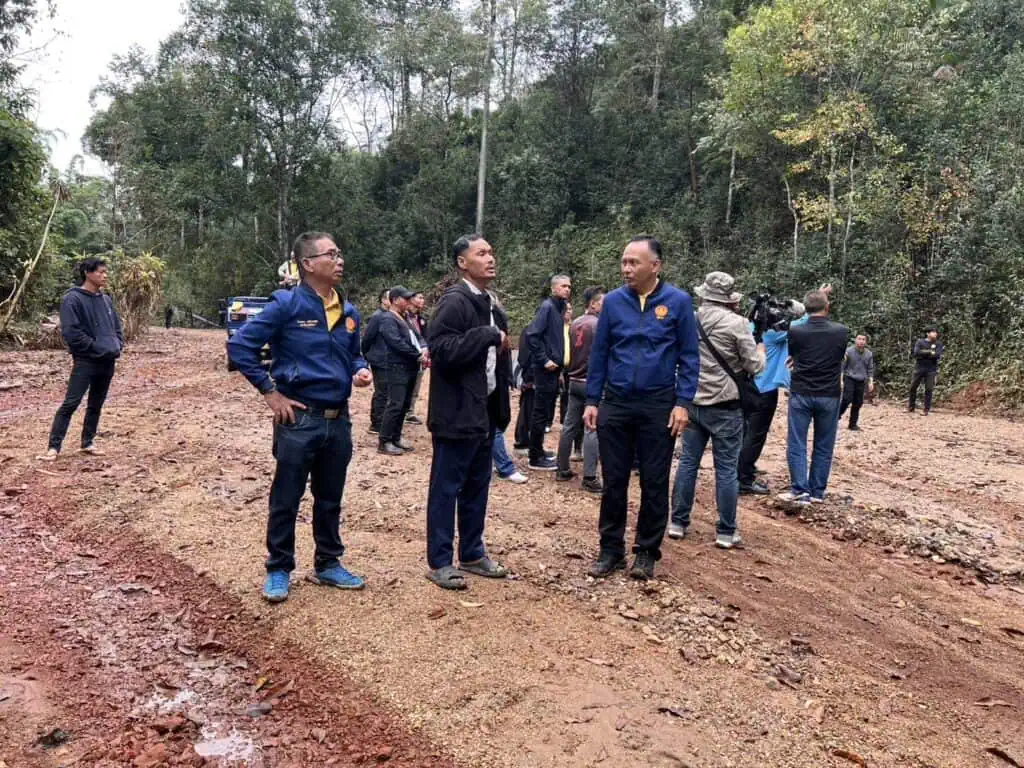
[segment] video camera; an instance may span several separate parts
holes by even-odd
[[[798,318],[793,300],[789,299],[780,300],[767,293],[750,293],[747,298],[753,303],[748,318],[754,326],[754,336],[759,343],[762,339],[766,330],[787,331],[792,321]]]

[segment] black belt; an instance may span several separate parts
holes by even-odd
[[[312,416],[321,417],[327,420],[333,420],[348,416],[349,411],[348,406],[348,401],[344,401],[339,407],[329,408],[325,408],[318,406],[310,405],[306,405],[305,412]]]

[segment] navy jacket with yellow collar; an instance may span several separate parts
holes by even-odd
[[[633,289],[623,286],[606,294],[591,351],[586,382],[586,404],[598,405],[606,391],[622,398],[639,399],[668,390],[674,390],[676,405],[686,407],[695,396],[699,374],[699,358],[698,335],[691,299],[687,293],[661,280],[641,308],[639,297]]]
[[[248,380],[261,392],[266,393],[275,386],[282,394],[306,404],[326,408],[338,407],[350,397],[354,373],[368,367],[360,352],[360,315],[348,301],[343,302],[343,316],[332,330],[328,330],[323,302],[319,295],[303,283],[291,290],[276,290],[262,312],[244,324],[228,342],[228,352],[232,361]],[[268,342],[271,349],[272,364],[269,374],[260,363],[260,351]]]

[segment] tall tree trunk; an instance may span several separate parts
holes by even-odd
[[[826,249],[829,268],[832,269],[832,243],[833,221],[835,213],[835,184],[836,162],[836,150],[834,146],[830,149],[830,161],[828,181],[829,187],[829,198],[827,216],[827,234]]]
[[[794,222],[793,235],[793,252],[794,266],[798,261],[798,244],[799,228],[800,222],[798,213],[793,204],[791,189],[787,179],[783,176],[783,182],[786,190],[787,200],[787,206],[793,217]]]
[[[691,194],[695,197],[698,192],[698,176],[695,156],[695,152],[690,141],[689,134],[686,137],[686,148],[689,166],[691,189]]]
[[[493,40],[497,9],[495,0],[482,0],[485,17],[488,21],[487,41],[484,65],[484,90],[481,141],[478,174],[476,224],[476,232],[482,234],[485,198],[487,160],[488,146],[487,147],[492,69],[493,47]]]
[[[845,232],[842,245],[841,266],[841,273],[842,285],[845,286],[845,281],[847,262],[848,245],[851,233],[855,198],[855,183],[854,179],[855,161],[855,153],[856,143],[851,149],[849,167],[849,186]]]
[[[655,112],[658,108],[663,66],[663,54],[667,8],[667,0],[659,0],[658,4],[659,12],[656,19],[657,27],[654,31],[655,37],[655,57],[652,84],[652,90],[650,96],[650,109]]]
[[[730,171],[727,198],[727,206],[725,218],[725,226],[729,227],[731,219],[731,213],[735,181],[735,177],[737,150],[733,147],[731,153]]]

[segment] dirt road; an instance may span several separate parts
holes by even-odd
[[[367,428],[368,392],[355,395],[353,432],[358,446],[345,498],[346,564],[370,582],[364,593],[333,593],[303,581],[313,550],[306,506],[299,527],[299,567],[291,600],[273,608],[259,600],[271,429],[264,407],[247,383],[224,370],[221,333],[157,331],[130,351],[119,368],[101,430],[104,458],[66,455],[50,466],[35,462],[63,387],[68,362],[57,352],[0,356],[0,380],[25,384],[0,393],[0,744],[0,766],[223,764],[299,766],[390,764],[413,766],[689,766],[693,768],[815,766],[1004,766],[1024,763],[1024,438],[1017,424],[938,411],[925,419],[886,405],[865,408],[861,433],[842,432],[828,502],[792,518],[770,503],[742,499],[739,517],[747,548],[727,553],[713,549],[712,471],[703,469],[691,537],[666,544],[656,581],[642,586],[620,577],[596,582],[584,574],[595,549],[596,498],[535,473],[524,487],[494,480],[488,530],[489,549],[515,572],[508,583],[472,582],[469,594],[444,594],[423,579],[424,517],[430,438],[422,426],[407,430],[418,452],[396,459],[379,457]],[[773,487],[784,485],[783,412],[761,463]]]

